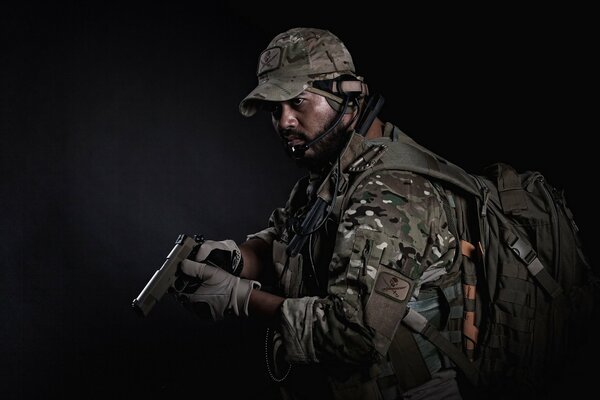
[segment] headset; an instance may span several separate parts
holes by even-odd
[[[305,90],[322,95],[327,99],[331,107],[338,111],[336,119],[327,130],[308,143],[294,146],[285,146],[289,153],[296,158],[301,158],[308,149],[331,133],[341,121],[343,116],[359,105],[358,101],[365,96],[368,100],[365,107],[359,113],[355,130],[358,134],[365,136],[372,123],[379,113],[384,103],[384,98],[378,94],[370,96],[368,92],[368,87],[359,78],[349,75],[343,75],[333,80],[319,81],[313,82],[313,86]],[[319,283],[313,258],[313,233],[317,232],[326,222],[333,210],[339,188],[341,169],[341,163],[340,156],[338,156],[333,175],[335,180],[332,204],[329,204],[318,195],[302,221],[297,221],[292,226],[293,236],[290,240],[286,249],[287,256],[295,256],[302,250],[308,240],[308,256],[317,288],[319,288]],[[338,94],[342,94],[343,98],[339,98]]]
[[[299,159],[303,157],[305,153],[309,148],[322,140],[332,132],[339,124],[346,113],[353,111],[354,108],[358,106],[358,101],[360,98],[368,95],[368,86],[360,79],[351,75],[342,75],[334,79],[317,81],[313,82],[311,87],[306,88],[306,91],[312,92],[321,95],[325,97],[332,108],[339,113],[336,118],[329,128],[308,143],[285,147],[292,158]]]

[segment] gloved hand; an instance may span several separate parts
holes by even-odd
[[[243,259],[240,250],[235,241],[231,240],[216,241],[210,240],[203,240],[195,251],[187,258],[220,268],[236,276],[239,276],[243,268]]]
[[[227,315],[232,314],[236,316],[248,316],[248,305],[250,295],[253,289],[260,289],[261,285],[259,282],[236,277],[222,269],[207,264],[186,259],[182,261],[180,265],[183,275],[176,280],[172,288],[177,299],[193,311],[201,313],[202,305],[208,305],[213,320],[222,320]]]

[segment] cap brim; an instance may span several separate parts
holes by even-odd
[[[278,102],[289,100],[297,96],[310,86],[307,80],[299,79],[294,79],[280,80],[272,78],[261,83],[240,102],[239,109],[240,113],[247,117],[254,115],[257,111],[261,102],[270,101]]]

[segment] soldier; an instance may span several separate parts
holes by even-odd
[[[273,211],[267,228],[251,235],[240,246],[231,240],[206,240],[192,258],[183,262],[182,268],[186,278],[196,282],[175,296],[193,310],[207,304],[215,321],[230,315],[263,318],[270,322],[268,370],[286,399],[318,398],[461,399],[454,365],[428,341],[409,331],[401,322],[409,308],[418,311],[439,328],[448,329],[448,318],[439,309],[452,306],[453,294],[460,295],[460,276],[451,268],[457,252],[457,240],[450,230],[443,203],[447,202],[444,191],[423,176],[388,168],[385,154],[390,144],[398,140],[414,143],[394,125],[376,118],[381,98],[370,93],[364,79],[356,73],[352,57],[341,40],[329,31],[310,28],[294,28],[277,35],[260,55],[257,72],[258,86],[240,102],[240,112],[248,117],[259,111],[267,111],[285,149],[296,162],[307,169],[307,175],[296,183],[285,206]],[[268,287],[258,282],[273,282]]]

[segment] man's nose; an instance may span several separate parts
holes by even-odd
[[[278,120],[279,128],[285,130],[295,129],[298,125],[298,122],[296,114],[292,107],[291,108],[289,104],[283,103],[280,106],[280,115]]]

